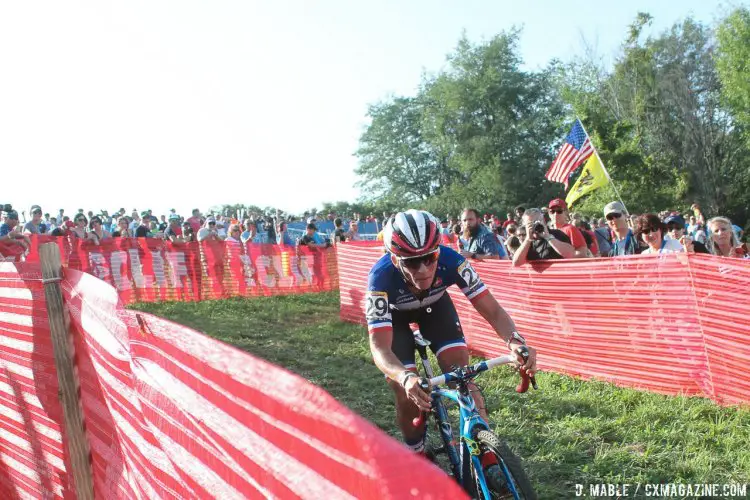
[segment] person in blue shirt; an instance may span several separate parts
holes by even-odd
[[[499,243],[495,234],[482,223],[477,210],[472,208],[466,208],[462,215],[462,219],[464,230],[463,235],[463,239],[466,243],[460,253],[463,257],[475,260],[484,260],[503,259],[507,258],[507,254]]]
[[[370,270],[364,301],[370,348],[375,364],[385,375],[396,396],[397,420],[407,446],[419,453],[424,452],[424,429],[412,426],[412,419],[418,416],[420,411],[429,411],[431,402],[430,397],[420,386],[420,379],[416,373],[414,337],[410,325],[416,323],[425,339],[429,340],[441,368],[445,373],[453,365],[465,366],[470,362],[458,315],[450,297],[445,291],[450,286],[457,285],[480,315],[485,318],[507,348],[513,350],[526,343],[517,331],[512,319],[491,294],[467,259],[449,247],[438,245],[441,239],[439,223],[429,212],[414,210],[398,213],[387,222],[383,231],[383,241],[386,252]],[[530,355],[522,368],[532,376],[536,370],[536,352],[529,346]],[[480,413],[486,418],[486,412],[480,393],[474,392]],[[493,464],[482,464],[488,468]]]
[[[307,246],[310,248],[325,248],[330,246],[330,242],[326,242],[322,236],[317,232],[317,226],[313,223],[309,223],[306,228],[306,234],[301,237],[298,241],[298,245]]]
[[[256,244],[259,243],[263,243],[263,237],[257,233],[256,228],[256,224],[250,220],[245,220],[245,226],[246,230],[242,233],[240,238],[242,243],[252,243]]]
[[[294,246],[296,243],[294,239],[288,234],[286,222],[280,222],[278,226],[278,230],[276,234],[276,240],[277,244],[282,245],[287,245]]]

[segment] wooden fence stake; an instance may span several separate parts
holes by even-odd
[[[55,243],[47,243],[40,246],[40,257],[46,302],[59,387],[67,438],[67,445],[73,471],[68,471],[74,478],[77,498],[81,500],[93,500],[93,481],[89,447],[85,434],[83,414],[79,398],[79,385],[73,359],[73,342],[72,335],[66,323],[62,291],[60,283],[62,276],[62,267],[59,246]]]

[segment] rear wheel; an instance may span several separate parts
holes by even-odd
[[[475,473],[472,467],[472,474],[474,481],[476,498],[484,500],[515,499],[535,500],[537,497],[523,469],[520,459],[493,433],[487,430],[479,430],[476,434],[475,440],[479,446],[481,453],[489,452],[495,455],[498,465],[485,469],[485,480],[490,492],[490,498],[484,498]]]

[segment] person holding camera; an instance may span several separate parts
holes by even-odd
[[[5,205],[1,208],[7,209],[5,221],[0,226],[0,242],[23,247],[24,251],[28,249],[30,244],[29,238],[20,232],[17,228],[19,222],[18,213],[14,210],[12,210],[12,205]]]
[[[564,232],[554,229],[548,229],[543,213],[537,208],[530,208],[523,213],[522,222],[525,232],[525,237],[521,245],[515,252],[513,256],[513,266],[519,266],[531,261],[553,259],[569,259],[574,257],[575,251],[568,237]]]

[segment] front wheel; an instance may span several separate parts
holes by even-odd
[[[493,433],[487,430],[479,430],[476,435],[476,441],[482,453],[490,452],[495,455],[498,465],[485,469],[485,480],[490,492],[490,498],[485,499],[476,477],[476,472],[472,469],[472,474],[476,488],[477,498],[484,500],[515,499],[535,500],[537,497],[524,471],[519,458]]]

